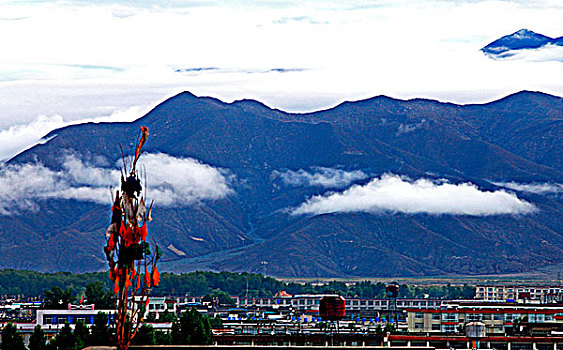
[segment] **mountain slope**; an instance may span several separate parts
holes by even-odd
[[[228,103],[183,93],[164,102],[136,122],[76,125],[53,131],[47,142],[27,150],[10,161],[14,167],[40,163],[56,172],[66,172],[64,159],[70,154],[81,159],[103,159],[105,171],[120,163],[119,141],[126,151],[131,150],[140,125],[149,126],[151,135],[145,149],[147,153],[194,159],[220,170],[228,180],[231,191],[225,198],[198,200],[172,206],[156,201],[151,234],[165,250],[162,268],[175,271],[206,269],[262,272],[282,276],[418,276],[422,275],[507,273],[527,271],[563,262],[563,205],[559,193],[535,194],[516,192],[519,198],[534,204],[538,210],[532,214],[487,216],[408,214],[398,212],[289,215],[290,211],[312,197],[344,190],[353,184],[362,185],[387,172],[418,179],[445,179],[452,183],[473,183],[486,192],[498,190],[497,182],[563,183],[562,145],[563,99],[539,93],[522,92],[488,104],[462,106],[421,99],[403,101],[381,96],[366,100],[344,103],[328,110],[304,114],[289,114],[249,100]],[[28,268],[44,271],[57,270],[88,271],[104,269],[103,234],[109,220],[110,199],[106,205],[57,197],[36,199],[36,207],[0,217],[0,267]],[[324,169],[343,173],[355,171],[364,175],[339,187],[288,183],[283,176],[301,170],[307,174]],[[170,176],[181,178],[187,175],[178,171]]]

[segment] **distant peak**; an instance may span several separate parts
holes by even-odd
[[[512,34],[514,36],[522,36],[526,37],[531,36],[538,35],[538,34],[530,30],[523,28]]]

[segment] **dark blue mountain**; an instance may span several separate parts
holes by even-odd
[[[392,173],[418,178],[448,179],[452,183],[471,182],[486,190],[498,190],[498,186],[491,182],[563,183],[563,99],[542,93],[520,92],[491,103],[465,106],[420,99],[404,101],[382,96],[355,102],[346,102],[328,110],[304,114],[292,114],[270,108],[259,102],[247,100],[225,103],[216,99],[182,93],[164,102],[135,122],[76,125],[53,131],[45,143],[31,148],[11,160],[12,165],[40,162],[50,169],[60,169],[65,154],[71,153],[103,158],[113,165],[121,158],[117,141],[137,135],[140,125],[147,125],[152,132],[145,151],[193,158],[210,165],[227,169],[236,180],[233,184],[234,194],[222,200],[206,201],[182,208],[169,208],[156,204],[151,234],[164,249],[163,270],[182,271],[201,269],[259,272],[280,276],[405,276],[508,273],[529,272],[563,263],[563,199],[558,195],[517,192],[519,197],[534,204],[539,210],[534,214],[515,216],[426,215],[349,213],[308,216],[290,216],[285,209],[297,206],[312,196],[331,190],[314,187],[284,185],[276,174],[287,169],[312,171],[318,167],[359,170],[370,176]],[[110,204],[104,205],[60,199],[45,199],[33,212],[0,216],[0,268],[25,268],[46,271],[60,270],[89,271],[105,269],[102,249]]]
[[[562,37],[554,39],[544,35],[536,33],[527,29],[522,29],[510,35],[504,36],[492,42],[480,50],[484,52],[484,53],[494,57],[507,57],[514,54],[514,51],[528,49],[536,49],[549,44],[556,45],[563,45],[563,39]]]

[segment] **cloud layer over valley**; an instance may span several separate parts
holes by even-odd
[[[75,155],[67,155],[62,163],[60,170],[53,170],[39,163],[29,164],[3,165],[0,169],[0,214],[7,215],[38,209],[38,201],[52,198],[85,201],[111,205],[110,187],[119,188],[120,170],[108,167],[106,159],[96,159],[84,160]],[[138,164],[142,170],[146,169],[148,185],[147,198],[156,202],[161,206],[185,206],[201,200],[213,200],[223,198],[233,192],[229,185],[229,180],[223,171],[190,158],[177,158],[161,153],[159,154],[142,154]]]
[[[272,176],[276,178],[279,177],[285,185],[296,186],[316,186],[326,188],[342,188],[348,186],[355,181],[364,179],[368,177],[365,173],[359,170],[347,171],[339,169],[320,167],[315,167],[308,171],[301,169],[295,171],[291,170],[279,171],[273,171]]]
[[[341,192],[330,193],[322,196],[314,196],[293,210],[292,214],[296,215],[307,214],[317,215],[329,213],[343,213],[358,212],[377,213],[394,212],[414,214],[421,213],[439,215],[443,214],[481,216],[507,214],[527,214],[536,211],[534,205],[520,199],[515,195],[502,190],[492,192],[481,190],[474,185],[469,183],[453,184],[445,182],[436,182],[426,179],[421,179],[414,181],[392,174],[386,174],[363,185],[355,185]]]

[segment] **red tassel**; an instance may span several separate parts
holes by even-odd
[[[140,235],[140,239],[143,241],[145,241],[147,236],[147,227],[146,222],[144,225],[138,228],[138,231]]]
[[[153,271],[153,276],[152,274],[153,280],[153,284],[155,287],[159,285],[160,279],[160,274],[158,270],[156,264]]]
[[[114,288],[114,294],[117,295],[119,291],[119,276],[117,275],[115,279]]]
[[[148,269],[149,268],[145,267],[145,282],[147,287],[150,288],[151,284],[151,280],[150,275],[148,271]]]

